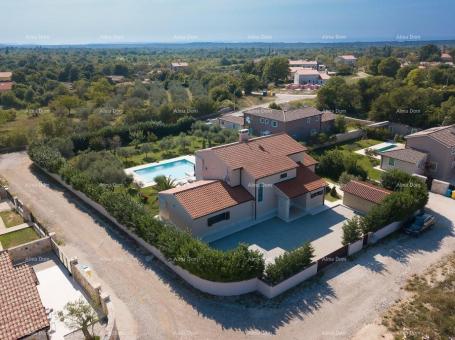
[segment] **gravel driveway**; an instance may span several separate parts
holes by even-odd
[[[354,260],[329,267],[321,277],[310,281],[272,300],[267,300],[257,295],[235,298],[218,298],[205,295],[195,291],[183,283],[158,262],[150,259],[134,244],[111,227],[70,194],[44,176],[30,168],[31,163],[25,153],[0,155],[0,172],[10,183],[10,188],[33,210],[34,214],[60,236],[64,240],[66,251],[94,269],[101,278],[103,287],[113,298],[116,307],[120,332],[123,339],[242,339],[263,339],[275,336],[282,339],[348,339],[364,325],[371,322],[398,298],[404,295],[400,288],[410,275],[421,272],[439,259],[455,250],[455,238],[451,221],[455,221],[455,201],[441,196],[431,195],[429,206],[438,217],[438,222],[434,229],[418,238],[413,238],[399,234],[360,253]]]

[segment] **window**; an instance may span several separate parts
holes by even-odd
[[[264,119],[264,124],[267,125],[269,124],[269,120],[268,119]]]
[[[437,163],[435,162],[430,161],[427,166],[429,170],[434,172],[437,171]]]
[[[278,125],[277,121],[272,121],[271,123],[272,127],[277,127]]]
[[[264,184],[260,183],[258,189],[258,199],[257,197],[258,202],[262,202],[263,200],[263,185]]]
[[[311,194],[310,197],[313,198],[318,196],[323,195],[324,190],[322,190]]]
[[[311,133],[310,131],[311,136],[313,136],[317,134],[319,132],[315,129],[311,129]]]
[[[306,122],[307,120],[307,124],[310,124],[311,122],[311,118],[307,118]]]
[[[280,175],[281,180],[282,179],[287,177],[287,173],[284,173]]]
[[[264,124],[262,123],[264,123],[264,118],[260,118],[260,123]]]
[[[388,162],[389,166],[395,166],[395,159],[394,158],[390,158],[390,156]]]
[[[212,225],[225,220],[229,220],[230,218],[230,212],[228,211],[211,217],[207,219],[208,226],[212,226]]]

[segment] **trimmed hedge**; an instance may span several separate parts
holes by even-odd
[[[58,174],[69,184],[103,206],[116,220],[150,244],[158,248],[168,261],[203,279],[220,282],[227,282],[240,281],[262,276],[264,271],[264,259],[260,253],[248,250],[247,245],[239,245],[236,249],[226,252],[213,249],[203,242],[194,238],[188,233],[153,218],[142,204],[129,195],[125,187],[104,185],[95,183],[86,175],[69,165],[57,151],[46,145],[35,145],[30,147],[29,154],[32,160],[47,170]]]
[[[310,243],[306,243],[306,244],[292,251],[284,253],[275,259],[275,262],[270,264],[266,267],[264,280],[270,284],[275,285],[283,281],[300,272],[309,266],[312,262],[314,250]]]

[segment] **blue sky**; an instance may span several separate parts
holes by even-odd
[[[427,40],[455,38],[455,0],[261,0],[52,0],[0,0],[0,12],[2,16],[0,35],[0,43],[52,44],[71,43],[172,42],[207,41],[248,42],[256,41],[271,42],[326,42],[390,40],[403,39]]]

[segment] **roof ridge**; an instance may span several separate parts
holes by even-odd
[[[391,191],[384,188],[380,187],[374,185],[363,181],[353,180],[351,181],[376,190],[381,191],[385,193],[391,193]]]
[[[206,180],[202,179],[204,180],[199,180],[194,182],[188,183],[187,183],[189,187],[179,191],[171,193],[173,195],[188,191],[189,190],[193,190],[191,189],[203,187],[214,183],[217,182],[221,182],[223,181],[218,179],[210,180]],[[193,185],[193,186],[190,184],[198,184],[196,183],[200,181],[204,181],[207,183],[202,183],[199,185]],[[178,189],[178,187],[176,187],[174,188],[168,190],[177,189]],[[183,184],[182,186],[184,186]],[[166,189],[165,191],[167,191]]]

